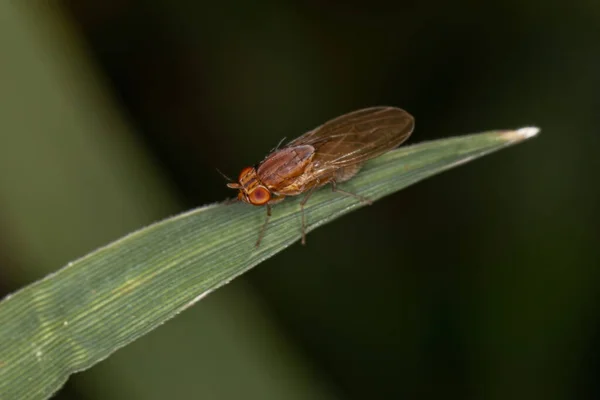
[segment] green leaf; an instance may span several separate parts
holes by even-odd
[[[301,216],[299,206],[302,195],[275,206],[264,238],[259,248],[255,248],[256,239],[265,218],[265,209],[240,203],[210,205],[173,217],[140,230],[89,254],[41,280],[0,301],[0,399],[36,399],[49,397],[64,383],[70,374],[90,367],[137,338],[150,331],[249,269],[300,239]],[[498,131],[428,142],[395,150],[367,163],[358,175],[339,187],[344,190],[375,200],[440,172],[533,136],[538,133],[538,128],[523,128],[515,131]],[[309,231],[363,205],[354,198],[323,189],[316,192],[307,204],[306,213]]]

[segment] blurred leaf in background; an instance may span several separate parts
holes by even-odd
[[[107,93],[84,56],[84,47],[76,38],[71,24],[60,14],[46,6],[18,6],[3,3],[0,8],[2,36],[15,39],[3,44],[2,53],[7,55],[4,65],[7,73],[0,118],[4,125],[0,150],[0,190],[1,214],[6,240],[2,248],[8,252],[1,270],[2,282],[13,282],[13,286],[2,287],[7,291],[52,272],[56,267],[142,226],[181,210],[172,189],[140,142],[132,133],[124,113],[116,110],[107,99]],[[69,382],[59,397],[69,398],[188,398],[200,393],[207,398],[332,398],[328,383],[309,370],[306,361],[264,315],[259,301],[243,283],[234,290],[207,301],[200,315],[192,311],[167,327],[154,333],[95,368],[94,373]],[[240,304],[230,311],[230,304]],[[235,376],[235,385],[231,384],[231,376]]]
[[[230,196],[215,167],[231,175],[262,158],[283,137],[293,138],[329,118],[360,107],[384,104],[407,108],[417,119],[412,142],[496,128],[536,125],[545,127],[540,139],[423,183],[314,232],[306,249],[296,245],[159,329],[73,380],[58,396],[65,398],[163,398],[167,396],[217,398],[281,398],[397,398],[597,398],[600,394],[596,379],[600,369],[599,266],[598,234],[600,189],[597,184],[600,71],[600,5],[594,2],[542,3],[533,0],[475,4],[471,2],[391,2],[387,5],[361,2],[201,2],[64,0],[59,8],[40,1],[0,3],[0,124],[0,289],[8,292],[137,227],[182,210]],[[377,226],[382,235],[373,235],[371,226]],[[273,371],[286,371],[284,380]]]

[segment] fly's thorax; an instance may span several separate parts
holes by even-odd
[[[276,192],[292,183],[305,173],[311,162],[315,152],[315,147],[308,145],[300,145],[281,149],[270,154],[260,163],[256,170],[260,182],[271,190]]]

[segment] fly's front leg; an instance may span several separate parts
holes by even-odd
[[[332,186],[332,192],[336,192],[339,193],[356,198],[357,199],[362,203],[368,205],[372,205],[373,201],[362,196],[342,190],[338,188],[337,189],[337,184],[335,179],[334,179],[330,181],[330,182]]]
[[[259,233],[259,236],[255,245],[256,248],[258,248],[261,242],[266,230],[266,228],[270,219],[272,213],[272,209],[270,204],[266,204],[267,214],[265,220],[261,229]]]
[[[279,196],[281,197],[276,197],[272,199],[266,204],[267,214],[265,221],[261,229],[257,242],[256,241],[255,247],[258,248],[264,236],[269,221],[272,214],[272,209],[271,205],[274,204],[281,202],[285,197],[286,196]]]

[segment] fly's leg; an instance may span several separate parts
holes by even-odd
[[[319,183],[317,180],[317,184],[312,187],[307,193],[303,199],[300,204],[301,208],[302,226],[302,235],[301,244],[304,245],[306,244],[306,223],[305,216],[304,207],[310,197],[314,191],[319,185]]]
[[[319,181],[317,181],[316,185],[311,188],[307,193],[303,199],[300,204],[301,208],[302,222],[302,239],[301,241],[302,245],[306,245],[306,222],[304,208],[305,205],[315,189],[321,186]],[[362,203],[368,205],[372,205],[373,202],[371,200],[359,195],[342,190],[337,187],[337,183],[334,178],[329,182],[332,186],[332,191],[356,198]]]
[[[266,205],[267,213],[267,215],[264,223],[259,234],[258,240],[257,241],[255,247],[258,248],[266,232],[266,229],[269,221],[272,214],[272,208],[271,206],[280,202],[284,200],[285,196],[281,195],[280,196],[272,198]]]
[[[266,205],[267,211],[267,215],[260,232],[259,235],[258,239],[255,245],[256,248],[258,248],[263,238],[266,231],[267,226],[272,213],[271,205],[267,203]]]
[[[339,193],[356,198],[357,199],[362,203],[368,205],[372,205],[373,202],[371,200],[359,195],[342,190],[338,188],[337,189],[337,184],[335,180],[331,180],[330,182],[332,186],[332,192],[336,192]]]

